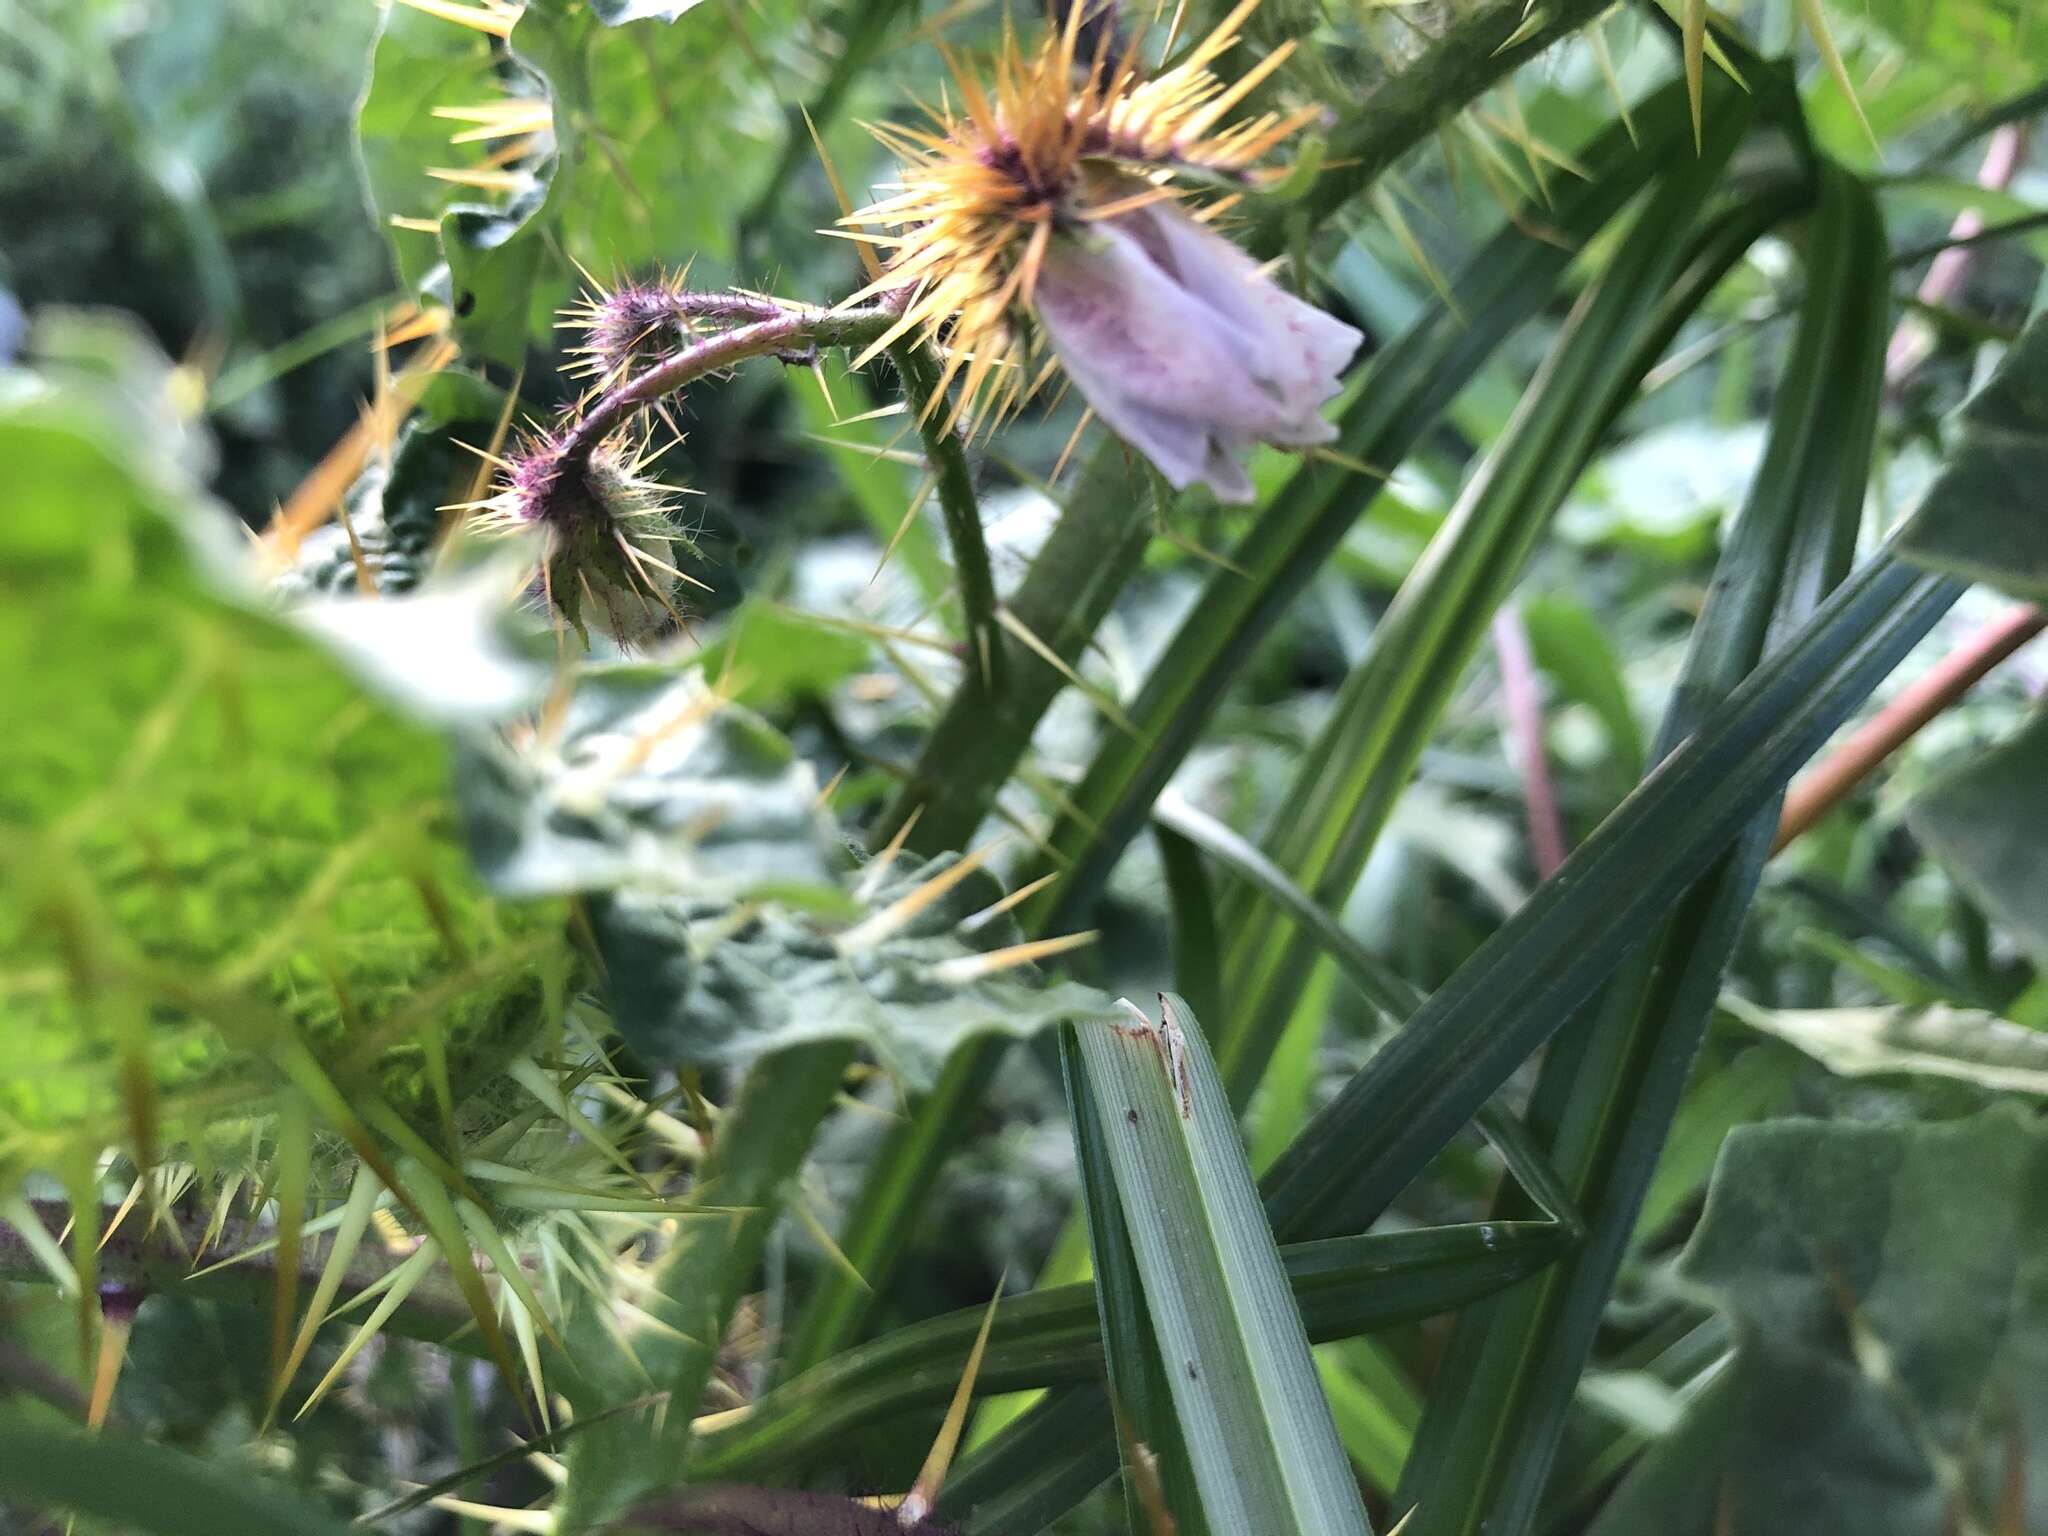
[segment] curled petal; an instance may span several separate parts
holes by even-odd
[[[1357,331],[1283,292],[1229,243],[1168,205],[1158,203],[1094,225],[1088,236],[1063,235],[1050,243],[1037,276],[1033,301],[1041,325],[1082,393],[1113,430],[1146,454],[1177,489],[1201,480],[1225,501],[1250,501],[1253,490],[1241,458],[1258,441],[1299,447],[1331,440],[1336,432],[1318,413],[1361,338]]]

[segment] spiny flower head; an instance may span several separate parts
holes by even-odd
[[[560,436],[536,431],[501,461],[499,478],[490,498],[459,505],[472,514],[474,528],[488,536],[536,532],[542,541],[539,594],[581,634],[589,623],[626,646],[649,640],[669,620],[682,623],[674,595],[686,577],[671,561],[676,552],[694,549],[694,538],[678,516],[682,491],[651,478],[645,471],[672,443],[655,450],[645,428],[615,434],[583,458],[567,453]]]
[[[1083,28],[1085,5],[1070,5],[1065,24],[1028,51],[1009,30],[989,87],[950,59],[962,106],[935,109],[929,128],[880,128],[875,132],[905,163],[897,191],[842,220],[858,239],[889,253],[887,267],[868,291],[910,288],[903,319],[868,355],[915,330],[946,354],[942,386],[961,379],[960,414],[991,426],[1042,386],[1061,361],[1077,361],[1057,333],[1046,337],[1030,322],[1049,263],[1067,277],[1062,293],[1089,286],[1072,264],[1132,237],[1164,283],[1192,291],[1213,281],[1246,282],[1208,247],[1226,244],[1172,205],[1187,178],[1249,186],[1261,156],[1319,114],[1319,108],[1264,113],[1224,128],[1221,120],[1291,54],[1292,44],[1276,49],[1231,86],[1210,71],[1260,0],[1244,0],[1212,34],[1172,67],[1148,78],[1133,43],[1109,57],[1116,28]],[[1282,401],[1294,441],[1316,440],[1314,429],[1296,420],[1306,391],[1254,376],[1251,385]],[[1259,293],[1250,308],[1269,312],[1257,335],[1219,339],[1220,347],[1263,355],[1280,341],[1267,297]],[[1133,409],[1120,422],[1077,369],[1084,393],[1113,427],[1151,452]],[[1229,428],[1235,439],[1287,441],[1248,419]],[[1342,337],[1310,337],[1319,365],[1339,349]],[[1198,233],[1169,252],[1162,230],[1183,226]],[[1336,366],[1348,359],[1358,333],[1298,306],[1351,338]],[[1254,272],[1251,279],[1282,300],[1299,305]],[[1083,35],[1096,39],[1091,58],[1079,53]],[[1224,295],[1212,310],[1245,309]],[[1043,358],[1047,339],[1061,358]],[[1118,337],[1097,335],[1114,352]],[[1176,469],[1152,454],[1173,479]],[[1114,357],[1096,359],[1114,372]]]

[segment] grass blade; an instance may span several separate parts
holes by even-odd
[[[215,1536],[230,1530],[241,1536],[345,1536],[354,1528],[303,1502],[289,1489],[254,1478],[246,1468],[220,1466],[173,1450],[105,1432],[88,1433],[17,1407],[0,1407],[0,1491],[10,1502],[104,1520],[150,1536]]]
[[[1311,1343],[1350,1338],[1455,1308],[1534,1274],[1568,1248],[1571,1237],[1556,1223],[1515,1221],[1372,1234],[1285,1246],[1279,1252]],[[740,1418],[701,1429],[691,1461],[696,1475],[715,1480],[749,1480],[827,1456],[858,1428],[897,1413],[944,1402],[956,1385],[984,1311],[977,1306],[920,1322],[848,1350],[773,1389]],[[1102,1382],[1103,1348],[1093,1287],[1081,1282],[1008,1297],[999,1304],[975,1387],[978,1395]]]
[[[1177,996],[1166,994],[1159,1023],[1089,1025],[1076,1030],[1094,1109],[1100,1120],[1144,1297],[1207,1524],[1218,1532],[1353,1533],[1370,1530],[1258,1199],[1222,1085],[1193,1015]],[[1175,1513],[1185,1526],[1190,1510],[1177,1505]]]
[[[1063,1082],[1073,1130],[1108,1391],[1119,1418],[1117,1439],[1128,1520],[1133,1533],[1153,1528],[1145,1505],[1161,1498],[1175,1515],[1175,1531],[1207,1532],[1210,1528],[1182,1420],[1177,1416],[1166,1365],[1118,1185],[1118,1169],[1075,1026],[1063,1026],[1060,1039]],[[1133,1464],[1145,1452],[1152,1465]]]
[[[1772,796],[1709,874],[1688,891],[1654,938],[1565,1031],[1546,1058],[1530,1112],[1591,1223],[1588,1244],[1517,1295],[1462,1316],[1402,1487],[1422,1536],[1525,1531],[1534,1518],[1573,1395],[1750,903],[1777,820]],[[1811,233],[1806,299],[1788,373],[1777,396],[1766,455],[1720,568],[1659,744],[1665,754],[1699,727],[1700,715],[1755,667],[1773,638],[1807,617],[1848,566],[1860,519],[1882,384],[1885,244],[1870,192],[1843,171],[1827,168]]]
[[[1682,242],[1672,232],[1693,227],[1751,113],[1747,98],[1737,98],[1715,113],[1705,157],[1681,159],[1658,183],[1605,271],[1576,308],[1501,440],[1493,447],[1374,633],[1371,649],[1343,686],[1333,716],[1303,761],[1265,844],[1274,861],[1322,905],[1338,906],[1354,885],[1435,724],[1531,551],[1605,431],[1678,327],[1761,232],[1804,195],[1795,183],[1747,199]],[[1255,1087],[1302,976],[1305,940],[1289,917],[1249,898],[1225,919],[1234,936],[1224,971],[1233,1013],[1216,1051],[1234,1096]]]
[[[1525,1058],[1554,1033],[1644,939],[1644,916],[1667,909],[1726,852],[1744,826],[1953,604],[1963,584],[1914,571],[1886,549],[1865,562],[1780,651],[1763,664],[1572,854],[1561,871],[1478,950],[1310,1125],[1265,1181],[1277,1232],[1286,1239],[1356,1229],[1376,1216]]]

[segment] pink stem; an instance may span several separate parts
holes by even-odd
[[[1495,614],[1491,636],[1502,676],[1504,709],[1512,753],[1523,780],[1525,809],[1532,859],[1539,879],[1547,879],[1564,861],[1567,849],[1545,755],[1541,700],[1525,629],[1517,607],[1508,603]]]
[[[564,434],[559,445],[560,463],[564,469],[582,465],[608,436],[638,411],[699,378],[755,356],[788,351],[799,345],[853,345],[874,341],[900,319],[902,300],[891,294],[878,303],[850,309],[827,309],[811,306],[786,308],[774,317],[716,332],[678,351],[597,399]]]
[[[1909,314],[1901,320],[1888,344],[1884,377],[1888,388],[1897,391],[1933,350],[1934,332],[1922,317]],[[1963,245],[1944,250],[1935,255],[1916,295],[1923,304],[1944,305],[1964,286],[1976,257],[1978,247]],[[2024,155],[2025,133],[2021,124],[2007,124],[1992,132],[1977,180],[1987,190],[2002,191],[2009,187]],[[1958,214],[1949,232],[1952,240],[1967,240],[1982,231],[1985,222],[1980,209],[1968,208]]]

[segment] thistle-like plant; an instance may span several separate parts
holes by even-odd
[[[1223,123],[1294,51],[1285,43],[1228,86],[1210,70],[1260,1],[1245,0],[1205,39],[1156,76],[1146,73],[1137,36],[1119,45],[1116,28],[1083,26],[1088,7],[1077,5],[1032,48],[1008,31],[990,82],[953,61],[961,107],[938,110],[930,127],[877,130],[904,162],[899,190],[841,220],[849,232],[889,258],[867,293],[902,294],[903,316],[866,354],[915,331],[946,357],[939,386],[922,408],[937,412],[948,383],[961,381],[948,426],[967,416],[991,428],[1037,393],[1062,366],[1106,423],[1150,458],[1176,489],[1202,481],[1228,501],[1249,501],[1252,488],[1240,458],[1257,441],[1299,448],[1329,441],[1336,431],[1317,414],[1361,340],[1360,332],[1283,291],[1207,222],[1226,210],[1221,201],[1196,214],[1183,205],[1191,184],[1253,188],[1266,179],[1258,160],[1321,113],[1314,106]]]

